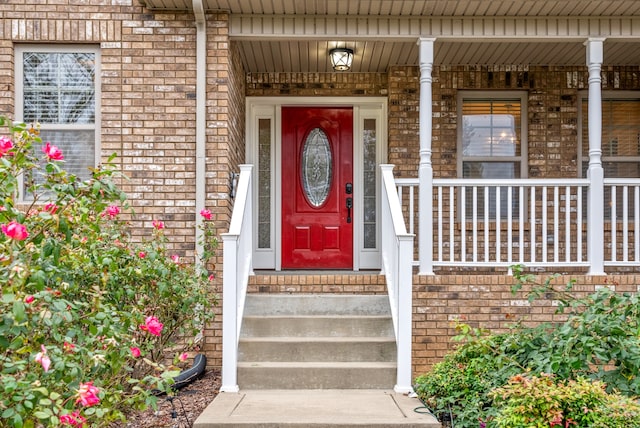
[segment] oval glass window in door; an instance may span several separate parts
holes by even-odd
[[[319,128],[314,128],[307,137],[304,143],[302,151],[301,168],[301,176],[303,188],[307,199],[311,205],[317,208],[323,205],[327,199],[331,185],[333,172],[331,147],[327,136],[323,130]]]

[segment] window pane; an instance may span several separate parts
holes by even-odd
[[[33,51],[21,50],[22,86],[17,88],[23,92],[17,94],[23,101],[22,120],[27,123],[40,123],[42,140],[60,148],[64,156],[64,169],[84,180],[90,178],[91,174],[89,168],[95,166],[96,152],[96,98],[97,94],[96,77],[98,72],[97,51],[88,52],[86,48],[78,48],[78,52],[56,52],[55,47],[49,51]],[[41,154],[40,147],[35,147],[37,154]],[[38,181],[43,177],[33,177]]]
[[[602,155],[605,177],[618,178],[640,178],[637,167],[640,162],[640,99],[628,99],[620,100],[604,99],[602,103]],[[586,172],[589,166],[589,102],[585,99],[582,103],[582,121],[581,125],[582,141],[582,151],[583,161],[582,165],[583,177],[586,177]]]
[[[75,175],[82,180],[87,180],[92,176],[89,168],[95,166],[95,145],[94,136],[95,134],[93,130],[66,130],[62,131],[48,130],[42,130],[40,135],[42,139],[43,143],[48,142],[57,147],[62,151],[64,157],[63,166],[68,173]],[[23,195],[23,198],[29,200],[33,196],[26,193],[26,187],[30,183],[24,183],[25,187]],[[44,180],[43,176],[36,176],[32,177],[36,183],[42,183]],[[34,148],[37,154],[41,155],[41,145]]]
[[[467,157],[480,156],[520,156],[521,152],[520,139],[520,131],[521,109],[519,100],[464,100],[462,110],[462,144],[463,156]]]
[[[24,108],[23,117],[26,122],[37,122],[55,124],[86,124],[95,122],[95,84],[96,62],[94,53],[79,53],[25,52],[23,58],[24,90]]]
[[[271,248],[271,143],[271,119],[259,119],[258,124],[258,152],[259,159],[258,164],[259,187],[258,204],[258,248],[266,249]]]
[[[377,139],[376,132],[376,119],[365,119],[363,130],[363,153],[364,151],[363,180],[364,210],[364,248],[376,248],[376,209],[377,205],[376,196],[376,143]]]
[[[500,179],[520,178],[520,162],[463,162],[464,178]],[[490,187],[486,194],[484,186],[478,186],[476,195],[477,215],[484,218],[485,212],[485,201],[488,195],[488,212],[489,218],[495,218],[499,207],[500,216],[504,219],[508,214],[508,187],[500,187],[498,193],[495,187]],[[473,215],[473,193],[471,189],[467,189],[465,193],[465,219],[471,219]],[[512,216],[517,217],[519,214],[519,195],[517,187],[513,187],[511,191],[512,205],[511,203]]]

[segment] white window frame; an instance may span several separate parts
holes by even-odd
[[[583,141],[583,104],[588,104],[588,91],[580,91],[578,94],[578,104],[577,108],[578,118],[577,117],[578,125],[577,133],[578,135],[578,159],[577,178],[583,178],[583,170],[586,165],[588,168],[589,157],[584,155],[585,148],[589,150],[588,141]],[[601,97],[603,102],[612,100],[614,101],[618,100],[622,101],[627,100],[640,100],[640,91],[617,91],[607,90],[602,92]],[[602,163],[609,162],[619,163],[626,162],[640,162],[640,156],[607,156],[603,147],[601,147],[602,152],[601,159]],[[602,141],[601,145],[604,145],[604,141]],[[616,178],[614,177],[604,177],[607,178]]]
[[[520,177],[514,177],[514,179],[528,178],[528,95],[526,91],[509,91],[497,90],[495,91],[458,91],[457,98],[457,115],[458,119],[457,128],[457,169],[458,178],[463,178],[463,166],[465,161],[474,162],[520,162]],[[520,132],[520,156],[501,156],[498,161],[494,158],[477,156],[464,157],[463,153],[463,123],[462,118],[463,104],[465,100],[494,100],[499,101],[508,99],[520,100]]]
[[[385,163],[387,159],[387,99],[383,97],[247,97],[246,102],[246,163],[258,164],[258,119],[270,119],[272,124],[271,177],[271,249],[257,249],[257,239],[254,239],[254,249],[253,268],[258,269],[270,269],[281,270],[281,208],[282,204],[280,188],[281,184],[281,128],[282,124],[281,111],[282,106],[327,107],[353,107],[354,163],[353,177],[355,189],[363,189],[362,165],[363,161],[363,149],[357,138],[362,137],[365,119],[375,119],[377,140],[376,155],[376,164]],[[376,185],[376,195],[377,201],[376,222],[378,226],[376,236],[376,248],[364,248],[364,231],[363,192],[356,192],[358,197],[354,202],[354,223],[359,226],[353,228],[354,270],[379,269],[381,265],[380,258],[380,174],[377,170]],[[258,229],[258,190],[260,185],[256,167],[253,171],[254,193],[253,199],[254,237]]]
[[[95,62],[96,66],[95,73],[95,120],[93,124],[56,124],[40,123],[41,130],[50,130],[54,131],[63,130],[93,130],[95,143],[94,152],[94,161],[92,166],[96,166],[100,163],[101,155],[100,129],[101,119],[101,54],[100,47],[95,45],[81,45],[31,44],[15,45],[15,62],[14,66],[15,84],[15,122],[24,122],[24,77],[23,62],[24,54],[33,52],[48,53],[93,53],[95,56]],[[24,202],[24,195],[20,194],[18,199]],[[18,187],[22,189],[24,183],[20,182]]]

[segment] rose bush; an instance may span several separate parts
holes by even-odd
[[[0,138],[0,318],[0,425],[12,427],[106,425],[116,419],[122,419],[124,411],[156,404],[152,389],[167,389],[178,369],[165,361],[177,360],[185,350],[199,346],[203,327],[212,317],[211,275],[206,268],[217,243],[210,214],[203,214],[207,250],[198,266],[183,262],[180,256],[169,252],[162,219],[155,219],[145,242],[133,242],[129,234],[127,218],[135,215],[127,203],[126,196],[113,182],[117,170],[110,162],[92,171],[92,178],[83,182],[63,169],[64,153],[49,142],[42,144],[37,128],[11,123],[0,117],[0,124],[9,134]]]

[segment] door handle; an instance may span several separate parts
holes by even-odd
[[[348,211],[347,216],[347,223],[351,223],[351,210],[353,205],[353,201],[351,197],[347,198],[346,199],[346,207]]]

